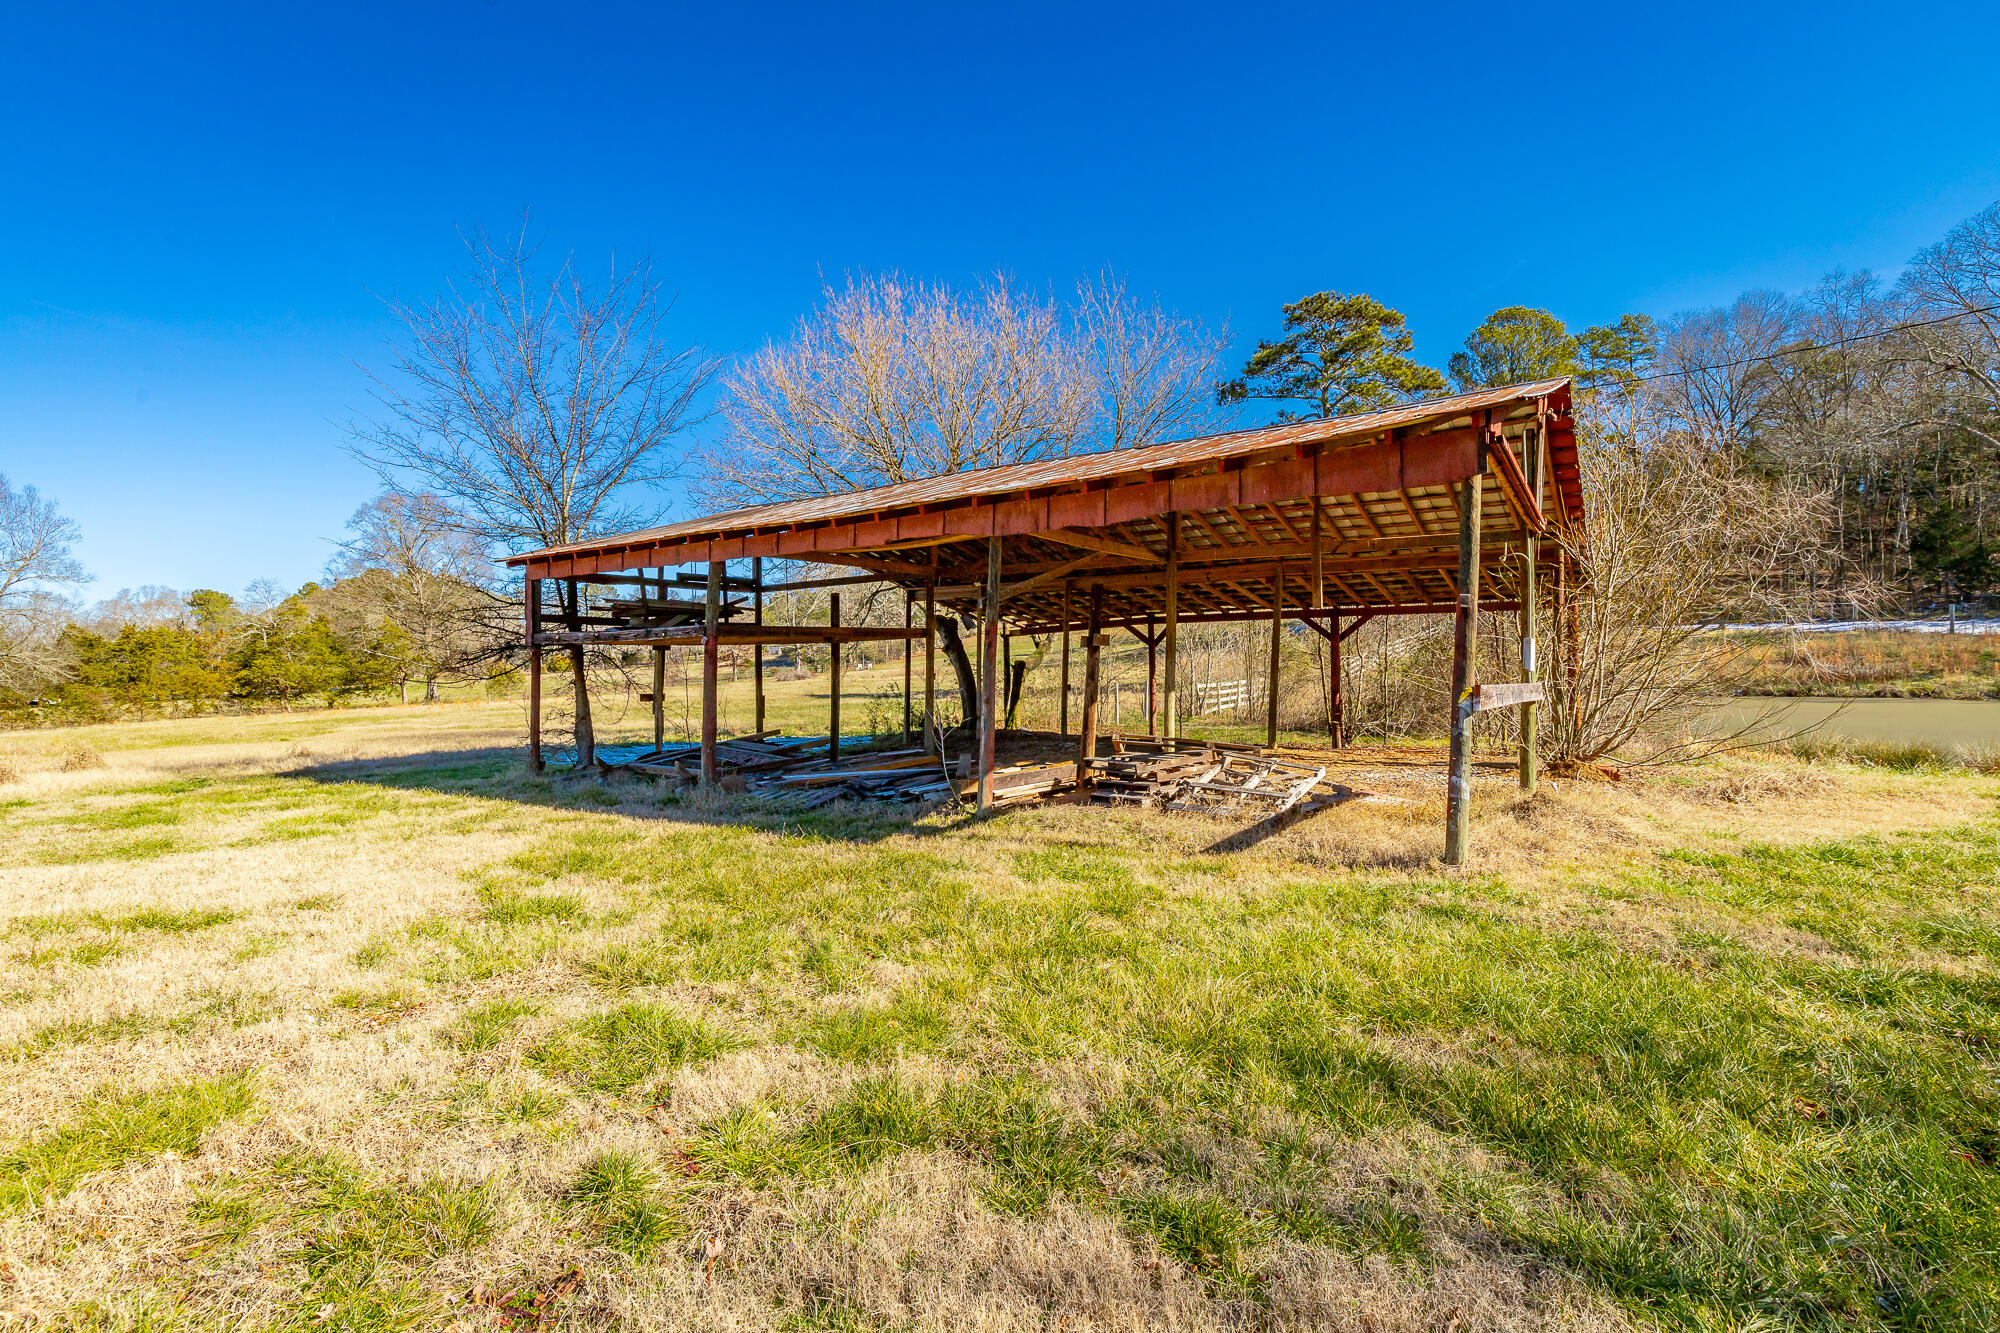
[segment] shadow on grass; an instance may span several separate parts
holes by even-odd
[[[522,748],[501,746],[437,751],[373,759],[317,762],[284,771],[285,777],[329,784],[357,784],[505,802],[554,811],[615,814],[637,819],[715,827],[750,828],[859,843],[875,842],[899,834],[922,836],[953,832],[978,817],[967,807],[958,807],[948,800],[930,803],[841,800],[808,811],[776,798],[681,788],[668,780],[618,771],[569,772],[552,767],[539,776],[528,773]]]

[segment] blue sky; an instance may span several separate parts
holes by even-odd
[[[495,0],[483,4],[104,8],[61,5],[11,11],[0,71],[0,473],[43,489],[82,523],[93,596],[144,583],[236,590],[259,576],[294,584],[316,574],[373,479],[340,449],[390,329],[376,294],[430,295],[455,264],[458,225],[505,225],[529,205],[554,244],[592,263],[643,252],[680,295],[674,319],[686,338],[731,353],[784,333],[829,276],[888,268],[954,282],[999,269],[1058,290],[1107,265],[1183,310],[1233,327],[1239,357],[1291,298],[1319,289],[1365,290],[1408,313],[1421,357],[1439,366],[1482,315],[1503,304],[1543,305],[1575,324],[1723,301],[1748,286],[1801,287],[1835,266],[1887,270],[2000,194],[2000,107],[1990,80],[2000,5],[1476,5],[977,7],[554,6]]]

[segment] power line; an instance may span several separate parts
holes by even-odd
[[[2000,311],[2000,303],[1983,307],[1960,311],[1925,320],[1908,322],[1821,343],[1783,349],[1779,351],[1717,364],[1633,377],[1633,383],[1681,377],[1737,367],[1809,352],[1829,349],[1868,339],[1881,337],[1903,331],[1931,326],[1981,314]]]

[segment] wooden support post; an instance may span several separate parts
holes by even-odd
[[[664,744],[664,693],[667,650],[664,646],[655,646],[653,650],[652,695],[652,706],[654,745],[657,751]]]
[[[1282,637],[1282,615],[1284,596],[1284,570],[1281,563],[1275,573],[1272,601],[1271,636],[1267,690],[1267,748],[1275,747],[1277,738],[1280,658]]]
[[[726,573],[726,561],[711,560],[707,566],[703,648],[702,681],[701,782],[711,787],[718,782],[717,745],[718,738],[717,679],[719,646],[718,631],[720,620],[721,582]]]
[[[1468,857],[1471,793],[1472,691],[1475,683],[1483,473],[1485,462],[1485,441],[1483,433],[1477,455],[1480,471],[1461,484],[1459,500],[1459,546],[1458,597],[1455,612],[1452,704],[1447,802],[1447,820],[1444,861],[1449,865],[1463,865]]]
[[[1067,736],[1069,729],[1070,652],[1070,625],[1071,619],[1070,586],[1066,580],[1062,590],[1061,609],[1062,624],[1060,658],[1060,687],[1059,733]]]
[[[1310,501],[1311,508],[1310,529],[1311,559],[1309,605],[1316,610],[1324,608],[1324,572],[1321,498],[1314,495]]]
[[[1103,588],[1099,586],[1092,586],[1085,649],[1085,662],[1076,783],[1080,789],[1088,786],[1090,779],[1089,761],[1096,755],[1102,643],[1105,637],[1102,628]]]
[[[936,649],[936,609],[935,600],[936,578],[934,573],[926,582],[924,623],[926,648],[924,679],[924,747],[927,753],[933,752],[936,744],[935,681]]]
[[[1328,618],[1329,676],[1323,697],[1326,705],[1326,723],[1330,748],[1340,749],[1343,745],[1341,682],[1341,651],[1338,612]],[[1326,606],[1325,597],[1322,498],[1314,495],[1311,499],[1310,526],[1311,560],[1309,598],[1312,609],[1321,610]]]
[[[906,746],[910,745],[912,729],[912,676],[913,668],[911,640],[907,637],[903,641],[903,692],[902,743]],[[905,630],[910,629],[914,602],[914,594],[906,591],[905,602]]]
[[[977,808],[983,812],[992,806],[992,772],[994,765],[998,675],[997,655],[1000,614],[1001,540],[997,535],[988,538],[987,572],[980,643],[981,705],[978,723],[978,767]]]
[[[1147,735],[1158,736],[1157,649],[1160,638],[1153,617],[1148,616],[1147,653],[1147,690],[1146,705]]]
[[[534,644],[540,617],[540,580],[529,576],[525,582],[525,610],[526,634],[529,646],[528,716],[528,766],[531,773],[541,773],[544,767],[542,748],[541,717],[542,649]]]
[[[1342,634],[1337,610],[1328,618],[1329,676],[1327,719],[1330,747],[1336,749],[1345,748],[1342,658]]]
[[[759,733],[765,730],[764,660],[766,649],[764,644],[751,645],[754,659],[753,678],[754,704],[754,720],[753,731]],[[752,559],[753,601],[753,623],[763,625],[763,599],[762,556]]]
[[[1521,588],[1520,631],[1524,679],[1530,683],[1538,680],[1537,642],[1538,626],[1538,538],[1531,531],[1525,538],[1525,570]],[[1525,794],[1534,795],[1538,782],[1538,704],[1531,700],[1522,707],[1520,726],[1519,787]],[[1541,452],[1539,431],[1534,431],[1525,439],[1527,460],[1526,478],[1530,495],[1540,497]]]
[[[841,733],[840,709],[841,693],[841,644],[837,641],[829,642],[830,660],[829,678],[830,690],[830,731],[828,756],[830,761],[838,762]],[[829,594],[829,625],[837,628],[840,623],[840,598],[838,592]]]
[[[1177,637],[1179,577],[1180,516],[1177,511],[1167,514],[1168,550],[1166,564],[1164,635],[1165,639],[1165,680],[1163,692],[1163,735],[1170,739],[1177,735],[1177,694],[1178,660]]]

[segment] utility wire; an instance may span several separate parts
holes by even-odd
[[[1903,331],[1931,326],[1977,315],[2000,311],[2000,303],[1983,307],[1960,311],[1926,320],[1908,322],[1821,343],[1783,349],[1776,352],[1743,358],[1733,361],[1633,377],[1633,383],[1688,376],[1737,367],[1820,350],[1826,350]]]

